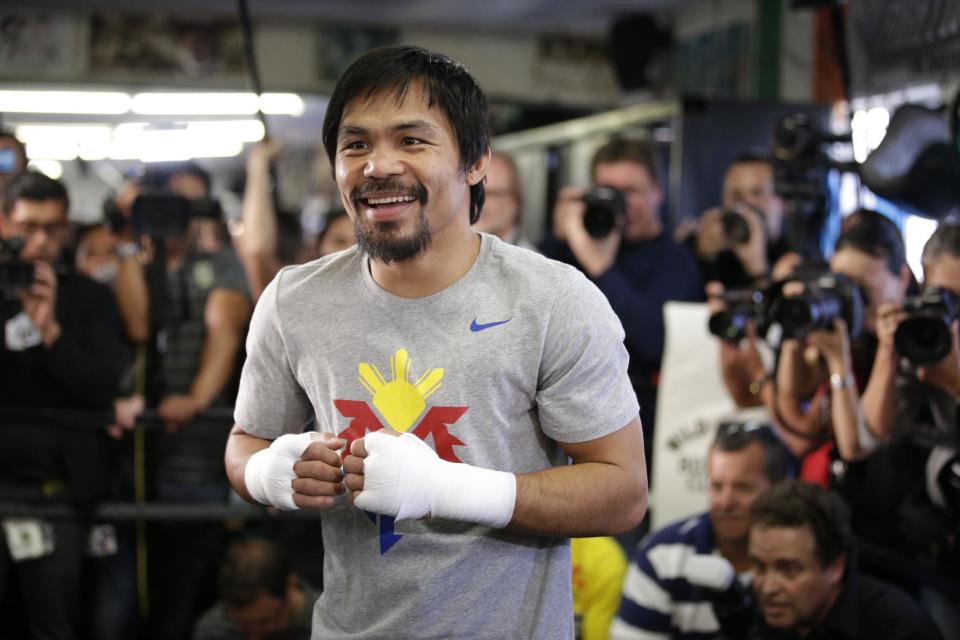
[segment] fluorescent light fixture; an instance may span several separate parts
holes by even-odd
[[[15,131],[16,137],[25,143],[54,141],[59,142],[75,141],[79,142],[90,141],[107,141],[111,136],[113,128],[109,125],[82,125],[26,123],[16,126]]]
[[[263,124],[258,120],[227,120],[225,121],[194,121],[186,124],[186,131],[190,134],[210,139],[214,138],[225,140],[238,140],[242,142],[254,142],[262,139],[265,131]]]
[[[57,180],[61,178],[63,174],[63,166],[59,161],[51,160],[33,160],[28,163],[28,167],[36,170],[55,180]]]
[[[0,90],[0,112],[11,113],[91,114],[96,115],[119,115],[129,111],[131,100],[129,94],[118,92],[54,91],[40,90]]]
[[[298,116],[302,115],[305,109],[305,105],[303,100],[299,95],[291,93],[265,93],[261,95],[259,104],[262,112],[269,115],[283,115]]]
[[[258,101],[256,95],[249,93],[140,93],[133,96],[131,109],[134,113],[142,115],[251,115],[257,112]]]
[[[25,143],[27,156],[32,159],[37,160],[55,160],[62,161],[73,160],[77,158],[79,153],[79,147],[75,141],[66,141],[62,142],[50,141],[37,141]]]
[[[252,115],[258,112],[258,106],[263,113],[270,115],[286,115],[301,116],[305,109],[304,101],[299,95],[290,93],[265,93],[258,99],[254,93],[223,93],[145,92],[133,95],[131,109],[134,113],[142,115]]]

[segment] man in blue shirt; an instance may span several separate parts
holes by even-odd
[[[613,640],[704,640],[715,637],[720,629],[708,592],[693,583],[706,584],[708,576],[695,575],[703,563],[689,562],[692,557],[709,555],[722,556],[739,575],[750,569],[748,549],[751,505],[764,491],[787,476],[792,466],[792,458],[768,425],[752,422],[722,424],[708,454],[709,511],[670,525],[652,534],[634,553],[625,580],[620,608],[609,637]]]
[[[604,293],[624,327],[626,347],[630,356],[629,374],[640,403],[645,441],[651,442],[656,400],[656,383],[664,346],[665,335],[662,306],[668,300],[702,300],[703,292],[700,276],[693,256],[666,233],[659,212],[663,197],[652,152],[644,141],[615,138],[600,148],[594,155],[591,166],[592,184],[613,187],[624,195],[626,207],[625,219],[603,238],[595,238],[588,233],[583,223],[586,208],[583,198],[588,190],[578,187],[567,187],[559,193],[553,216],[553,231],[544,238],[541,248],[545,255],[578,266]]]

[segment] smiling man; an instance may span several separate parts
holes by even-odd
[[[441,55],[405,45],[374,50],[354,62],[339,79],[325,117],[322,137],[359,244],[353,248],[279,273],[260,298],[251,326],[234,427],[224,458],[233,487],[245,498],[286,509],[325,509],[322,525],[327,585],[313,612],[313,638],[573,637],[569,537],[622,533],[640,523],[646,508],[646,476],[637,403],[629,382],[622,328],[601,293],[576,270],[472,230],[484,204],[484,177],[490,158],[487,103],[482,90],[462,66]],[[317,432],[301,433],[309,417],[316,415]]]
[[[612,627],[610,637],[619,640],[667,638],[682,640],[704,640],[715,637],[720,627],[707,592],[695,586],[697,570],[687,568],[689,558],[710,554],[718,554],[727,560],[738,573],[745,574],[750,566],[747,550],[751,504],[770,486],[786,478],[792,464],[789,455],[767,424],[749,423],[723,423],[708,454],[709,508],[707,513],[672,524],[654,533],[636,550],[625,580],[619,614]]]

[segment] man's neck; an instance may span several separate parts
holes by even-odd
[[[748,552],[748,539],[744,538],[743,540],[719,541],[716,542],[716,547],[722,556],[731,563],[738,574],[742,573],[750,569],[751,564]]]
[[[429,247],[421,254],[412,259],[397,263],[387,264],[374,260],[370,261],[371,274],[375,282],[382,288],[392,294],[404,298],[419,298],[428,296],[443,290],[457,281],[467,273],[475,261],[480,249],[480,237],[468,226],[460,227],[451,225],[435,235]]]
[[[830,595],[814,620],[802,624],[798,624],[796,628],[797,635],[802,638],[808,636],[820,627],[821,624],[826,620],[841,594],[843,589],[844,581],[840,581],[834,587]]]

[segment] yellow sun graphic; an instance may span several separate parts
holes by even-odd
[[[413,385],[409,381],[411,364],[408,352],[401,348],[391,357],[392,380],[388,383],[376,366],[363,362],[359,366],[360,381],[373,397],[373,404],[393,430],[405,433],[414,423],[426,407],[425,399],[431,395],[440,385],[445,371],[441,368],[428,369]]]

